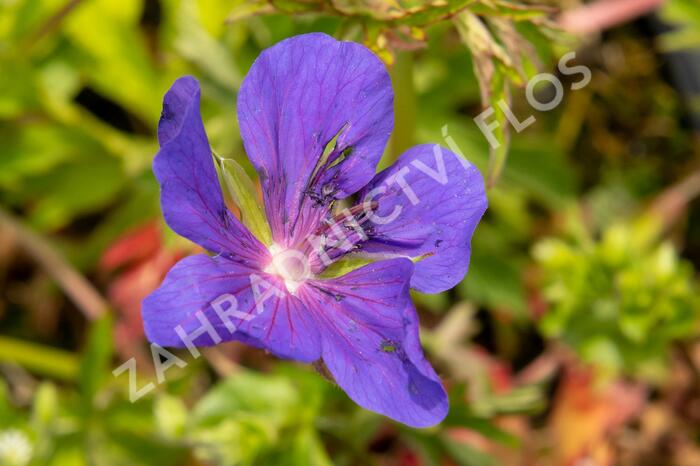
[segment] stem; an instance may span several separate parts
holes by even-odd
[[[9,232],[26,252],[36,260],[39,264],[57,283],[61,287],[71,300],[89,319],[94,320],[109,310],[109,304],[83,275],[76,270],[44,239],[26,227],[16,218],[12,214],[0,207],[0,228]]]
[[[65,18],[78,6],[84,1],[82,0],[69,0],[67,3],[46,20],[26,42],[26,48],[28,49],[32,47],[43,37],[58,28]]]
[[[677,183],[666,189],[654,199],[648,208],[648,212],[660,218],[663,222],[663,227],[667,229],[674,225],[682,216],[686,211],[689,204],[700,195],[700,168],[698,168]]]
[[[10,213],[0,206],[0,230],[8,231],[26,252],[36,260],[39,264],[56,282],[89,320],[95,320],[110,310],[109,304],[87,279],[68,263],[53,247],[50,243],[26,227]],[[224,376],[235,370],[235,364],[225,364],[225,357],[217,350],[208,352],[205,356],[219,375]],[[25,355],[28,359],[19,354],[14,357],[20,364],[27,362],[28,367],[34,367],[45,372],[49,370],[50,362],[40,366],[36,358],[30,358],[31,354],[35,355],[40,353],[30,351]],[[23,353],[17,350],[22,343],[5,339],[5,347],[0,339],[0,361],[5,354]],[[122,358],[128,359],[134,350],[128,346],[116,348]],[[57,365],[62,366],[63,374],[68,373],[65,357],[62,361],[59,354],[59,361]],[[47,350],[43,353],[46,357],[46,361],[50,361]]]
[[[202,348],[202,353],[216,373],[221,377],[226,377],[240,370],[240,366],[234,361],[229,358],[225,352],[218,347],[209,347],[205,348]]]
[[[694,361],[687,343],[683,342],[679,342],[675,345],[679,355],[684,364],[685,364],[691,373],[694,386],[696,387],[700,386],[700,370],[696,365]]]

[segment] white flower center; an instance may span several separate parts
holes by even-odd
[[[300,285],[306,280],[311,277],[311,272],[308,259],[306,255],[299,251],[294,249],[288,249],[284,250],[274,243],[270,246],[269,251],[272,257],[271,261],[264,270],[267,273],[277,276],[282,279],[288,292],[294,294]]]

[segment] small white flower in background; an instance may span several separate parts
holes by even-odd
[[[29,463],[32,455],[32,446],[26,435],[20,431],[15,429],[10,429],[0,432],[0,465],[15,466],[24,466]]]

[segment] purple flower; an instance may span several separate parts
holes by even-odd
[[[234,340],[265,349],[280,357],[306,362],[322,361],[338,385],[359,405],[411,426],[422,427],[439,423],[448,411],[448,399],[439,379],[420,348],[418,319],[409,295],[409,288],[435,294],[457,285],[468,269],[471,236],[487,206],[483,181],[477,169],[452,152],[435,145],[420,145],[405,152],[393,166],[376,175],[375,170],[393,128],[393,95],[390,79],[381,61],[360,44],[338,41],[324,34],[309,34],[286,39],[260,54],[243,83],[238,96],[238,117],[245,149],[260,178],[272,242],[264,244],[227,210],[199,110],[200,90],[193,77],[179,78],[165,96],[158,134],[161,147],[154,162],[165,220],[174,231],[202,246],[214,255],[201,254],[182,259],[168,274],[162,286],[143,301],[144,326],[149,340],[163,346],[187,347],[197,355],[196,347]],[[374,261],[338,276],[329,273],[328,266],[358,257]]]

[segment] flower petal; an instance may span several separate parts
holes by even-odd
[[[439,378],[424,357],[418,339],[418,320],[408,293],[408,286],[413,267],[408,259],[391,259],[370,264],[339,278],[313,282],[300,296],[318,321],[322,342],[323,360],[340,387],[359,405],[413,427],[425,427],[437,424],[445,417],[448,409],[448,400]]]
[[[408,150],[390,167],[378,174],[363,190],[361,197],[364,202],[377,202],[368,241],[363,244],[363,251],[371,255],[388,256],[400,255],[415,258],[424,257],[415,264],[415,271],[411,280],[411,287],[425,293],[437,293],[453,287],[462,280],[468,269],[471,248],[470,243],[474,231],[485,211],[488,203],[482,177],[478,170],[463,158],[437,145],[419,145]]]
[[[320,218],[318,207],[332,198],[342,199],[356,192],[372,178],[393,127],[393,93],[390,79],[382,62],[367,48],[357,43],[338,41],[325,34],[313,33],[287,39],[264,51],[253,64],[241,87],[238,97],[238,117],[245,148],[250,159],[260,176],[265,198],[266,212],[271,225],[275,243],[289,245],[304,237],[315,224],[307,221],[308,217]],[[325,169],[316,170],[327,146],[337,136],[335,150],[327,155]]]
[[[142,302],[142,312],[145,331],[149,340],[162,346],[184,347],[189,338],[194,346],[208,346],[225,341],[237,340],[268,350],[279,357],[307,362],[320,358],[320,336],[308,313],[304,311],[300,300],[284,292],[284,286],[268,275],[222,257],[210,257],[202,253],[182,259],[170,270],[161,286]],[[207,323],[213,331],[213,335],[208,331],[203,331],[195,338],[199,329],[206,328]],[[183,339],[177,330],[178,325],[187,337]]]
[[[163,108],[158,130],[160,149],[154,160],[153,169],[161,187],[161,205],[166,222],[174,231],[214,253],[226,255],[237,260],[254,263],[266,254],[266,250],[225,206],[219,181],[213,164],[212,155],[199,111],[200,93],[198,82],[194,78],[186,76],[178,79],[164,97]]]

